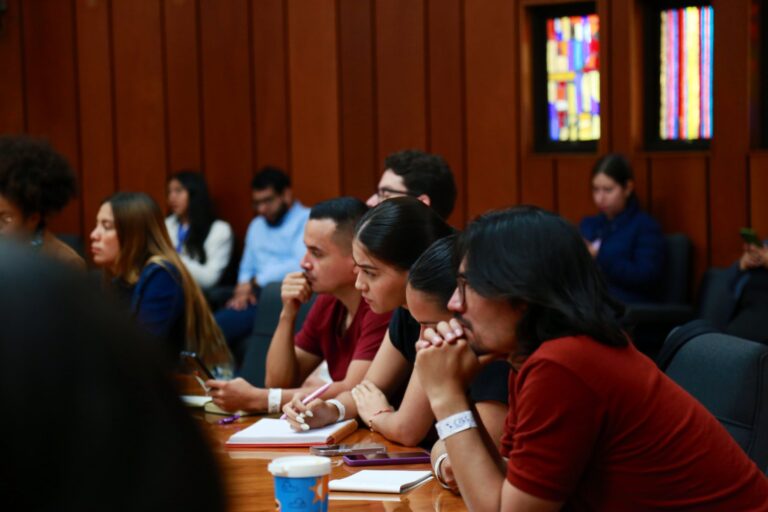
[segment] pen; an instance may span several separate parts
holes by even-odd
[[[231,416],[218,420],[217,424],[221,425],[228,424],[232,423],[242,417],[240,413],[236,413]]]
[[[194,374],[194,377],[202,388],[203,388],[206,394],[207,396],[209,392],[211,388],[210,388],[204,384],[206,383],[196,374]]]
[[[318,397],[323,393],[331,386],[332,382],[328,382],[317,389],[302,400],[302,404],[307,404],[312,400]],[[288,415],[284,414],[279,418],[282,420],[286,419]]]

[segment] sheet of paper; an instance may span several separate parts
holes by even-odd
[[[331,436],[356,420],[350,420],[303,432],[296,432],[291,429],[288,421],[270,418],[263,418],[252,425],[236,433],[227,441],[227,445],[294,444],[299,445],[313,443],[323,443]]]
[[[328,489],[335,491],[371,492],[388,493],[402,493],[432,478],[432,472],[427,470],[363,470],[349,477],[330,481]]]

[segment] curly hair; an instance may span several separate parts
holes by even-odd
[[[25,218],[36,213],[40,215],[42,227],[49,215],[60,211],[76,195],[76,182],[74,172],[65,158],[58,153],[47,143],[41,140],[23,136],[1,136],[0,141],[0,194],[19,208],[22,212]]]

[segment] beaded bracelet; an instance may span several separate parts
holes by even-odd
[[[378,411],[371,416],[368,421],[368,425],[371,432],[375,432],[373,425],[373,418],[380,414],[387,412],[394,412],[394,409],[391,407],[387,407],[389,408],[382,409]]]

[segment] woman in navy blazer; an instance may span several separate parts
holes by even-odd
[[[664,271],[665,245],[663,234],[657,221],[641,210],[634,192],[634,178],[630,165],[622,155],[610,154],[598,160],[592,172],[592,191],[595,204],[601,212],[597,215],[584,218],[580,224],[580,231],[586,242],[589,251],[604,274],[611,294],[616,298],[626,303],[651,302],[658,300],[658,288]]]
[[[171,243],[160,207],[148,195],[141,193],[117,193],[103,202],[97,215],[97,224],[91,235],[91,246],[94,262],[104,268],[106,277],[129,298],[131,311],[139,324],[156,337],[166,341],[172,357],[176,357],[181,349],[196,352],[211,370],[223,377],[231,373],[231,355],[221,332],[216,324],[199,287],[181,261]]]

